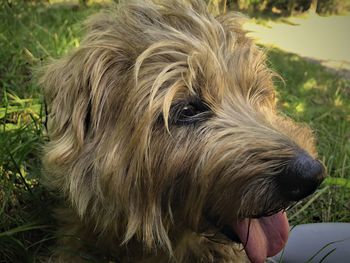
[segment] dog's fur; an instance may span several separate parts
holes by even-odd
[[[49,185],[62,193],[63,208],[56,212],[61,223],[59,247],[52,260],[66,262],[80,262],[92,257],[121,262],[241,262],[245,257],[242,246],[228,241],[216,227],[236,221],[242,217],[254,217],[285,208],[290,204],[279,195],[274,177],[300,148],[311,155],[316,156],[312,133],[309,128],[279,114],[275,107],[275,93],[272,80],[275,74],[266,67],[264,52],[254,45],[241,28],[241,15],[231,14],[215,18],[208,12],[205,4],[198,0],[153,1],[128,1],[115,8],[91,17],[86,24],[87,34],[77,49],[67,56],[53,62],[45,68],[41,81],[49,108],[49,142],[46,147],[43,160]],[[188,105],[194,106],[197,116],[187,118]],[[218,225],[213,225],[207,218],[216,218]]]

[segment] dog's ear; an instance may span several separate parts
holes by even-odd
[[[44,68],[44,74],[42,75],[40,83],[43,89],[45,100],[48,106],[48,122],[49,136],[51,141],[61,140],[60,145],[65,145],[65,151],[61,151],[62,158],[67,157],[80,148],[84,142],[89,124],[91,109],[91,84],[90,77],[92,68],[88,64],[80,49],[67,58],[51,62],[48,66]]]
[[[48,106],[48,110],[49,114],[48,118],[49,132],[50,139],[55,140],[60,138],[67,141],[66,147],[70,149],[69,144],[73,143],[80,147],[84,141],[85,135],[87,131],[87,121],[89,121],[90,95],[91,90],[89,76],[89,66],[84,67],[86,62],[78,50],[70,57],[52,62],[44,69],[44,74],[41,79],[41,85],[43,89],[45,100]]]
[[[98,199],[102,196],[100,186],[101,174],[106,174],[110,171],[101,172],[102,168],[111,166],[99,163],[112,159],[113,150],[107,151],[107,146],[115,149],[120,146],[117,141],[113,145],[108,138],[116,135],[118,125],[124,127],[120,118],[128,92],[126,81],[130,81],[124,72],[130,68],[131,56],[120,34],[111,31],[116,30],[115,22],[108,16],[100,14],[88,20],[86,27],[86,35],[78,47],[71,53],[60,59],[52,61],[38,72],[40,77],[39,84],[42,88],[48,111],[48,130],[49,142],[45,145],[42,159],[45,172],[43,178],[46,185],[63,193],[65,197],[70,199],[77,212],[81,216],[85,213],[88,207],[98,206]],[[120,170],[116,169],[115,173],[122,172],[122,165]]]
[[[119,78],[121,71],[127,69],[130,58],[127,53],[123,48],[122,41],[116,37],[121,34],[114,34],[110,33],[112,21],[100,14],[91,18],[86,24],[86,29],[87,33],[85,38],[77,49],[65,57],[57,60],[51,61],[42,71],[40,82],[48,108],[48,127],[50,140],[60,146],[64,145],[64,149],[60,149],[61,158],[65,159],[69,158],[73,158],[86,143],[89,137],[93,139],[95,135],[102,134],[100,130],[105,128],[110,123],[115,123],[120,110],[121,99],[119,86],[121,88],[123,80]],[[113,106],[113,115],[102,114]]]

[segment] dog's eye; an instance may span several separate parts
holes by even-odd
[[[197,123],[199,121],[207,119],[205,118],[210,112],[209,108],[199,99],[193,99],[190,101],[184,102],[177,104],[172,107],[171,112],[170,118],[172,123],[178,125],[185,125]]]
[[[188,105],[183,105],[179,106],[177,111],[173,116],[173,122],[176,124],[180,125],[191,124],[197,121],[198,120],[198,116],[201,112],[196,106],[191,104],[186,104]]]
[[[178,118],[181,119],[186,119],[194,116],[200,113],[200,112],[195,106],[191,105],[187,105],[183,107],[180,111]]]

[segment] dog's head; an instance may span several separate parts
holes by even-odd
[[[247,38],[241,27],[241,15],[233,14],[214,18],[201,1],[174,1],[132,2],[93,17],[86,24],[87,34],[80,46],[68,56],[49,65],[42,79],[45,95],[49,105],[49,126],[50,142],[47,146],[44,161],[51,175],[50,180],[54,186],[62,190],[80,215],[94,218],[98,229],[123,229],[125,242],[135,236],[149,247],[162,246],[171,247],[169,233],[180,222],[196,231],[201,232],[201,224],[205,222],[230,238],[244,243],[251,261],[260,262],[267,256],[277,253],[283,246],[288,234],[288,223],[283,210],[293,203],[312,193],[323,179],[323,166],[317,161],[313,137],[309,128],[279,114],[275,107],[275,93],[272,80],[275,74],[266,67],[264,53]]]

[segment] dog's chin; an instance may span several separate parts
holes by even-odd
[[[271,215],[254,218],[245,218],[232,223],[231,226],[227,224],[221,227],[216,226],[220,233],[215,235],[215,238],[209,236],[208,238],[215,242],[233,242],[242,244],[248,257],[252,263],[261,263],[265,262],[266,258],[275,255],[282,250],[286,243],[288,238],[289,229],[289,225],[286,213],[281,211]],[[210,224],[216,225],[216,221],[210,220]]]

